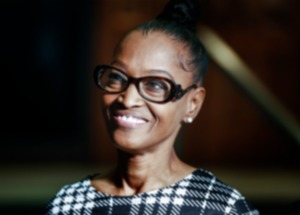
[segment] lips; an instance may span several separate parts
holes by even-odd
[[[120,120],[130,123],[134,123],[139,124],[146,123],[146,121],[142,119],[131,116],[126,116],[122,115],[124,116],[117,116],[118,120]]]
[[[118,126],[126,128],[136,128],[141,126],[147,123],[149,121],[144,118],[139,116],[137,116],[133,114],[128,114],[116,113],[118,114],[114,114],[113,118]]]

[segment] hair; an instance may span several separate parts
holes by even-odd
[[[139,30],[146,34],[150,32],[159,31],[165,33],[181,43],[186,47],[189,52],[190,56],[188,58],[187,64],[192,66],[194,74],[193,75],[193,81],[196,83],[202,84],[207,70],[208,58],[204,47],[199,39],[196,34],[197,17],[198,11],[197,12],[198,5],[195,0],[171,0],[165,7],[163,11],[155,19],[142,24],[138,26],[134,30]]]

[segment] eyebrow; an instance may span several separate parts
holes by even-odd
[[[160,69],[150,69],[145,71],[148,73],[153,74],[163,74],[167,76],[169,76],[167,77],[174,81],[174,79],[172,75],[168,72],[166,70]],[[126,67],[126,66],[123,62],[119,61],[114,61],[110,64],[112,65],[119,66],[125,69]]]
[[[162,73],[169,77],[170,79],[174,80],[173,76],[168,72],[164,70],[160,69],[149,69],[151,70],[147,70],[147,72],[155,74],[162,74]]]

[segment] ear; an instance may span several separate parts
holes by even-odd
[[[202,106],[203,102],[205,98],[206,92],[204,88],[203,87],[199,87],[192,91],[191,91],[189,95],[187,104],[187,108],[184,120],[185,122],[190,123],[195,119],[199,112]]]

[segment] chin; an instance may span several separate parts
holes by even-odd
[[[141,147],[142,146],[138,146],[135,144],[116,144],[115,142],[115,146],[116,148],[119,152],[123,152],[125,154],[136,155],[141,154],[146,151],[145,148]]]
[[[117,148],[124,149],[133,150],[141,148],[143,148],[142,145],[143,144],[139,141],[131,141],[133,140],[129,141],[130,140],[123,141],[118,140],[114,141],[114,143]]]
[[[133,135],[135,136],[129,135],[119,135],[115,134],[111,137],[113,137],[113,140],[115,147],[123,151],[128,152],[133,152],[135,153],[141,151],[145,146],[145,141],[140,138],[139,135]]]

